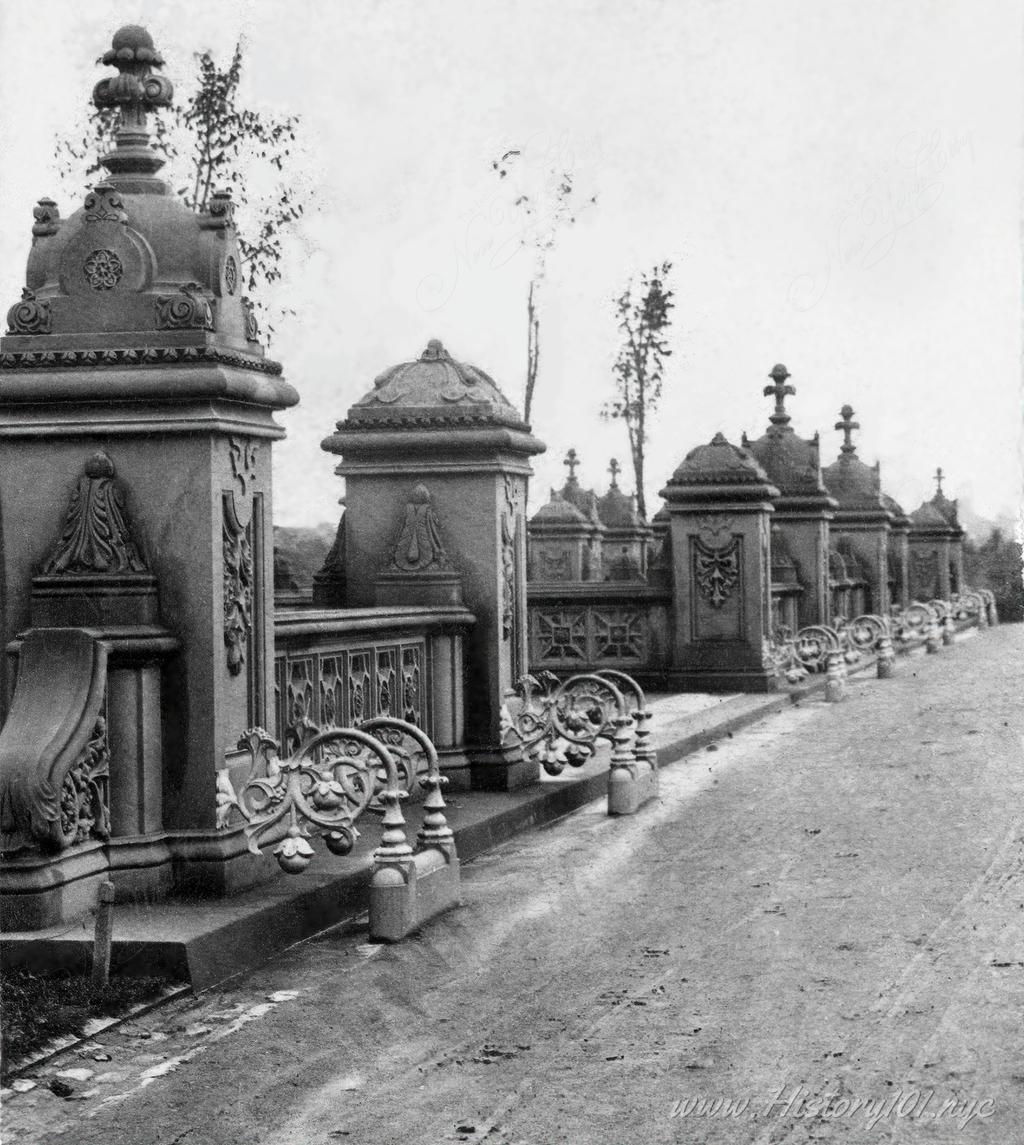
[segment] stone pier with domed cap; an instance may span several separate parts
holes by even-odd
[[[926,601],[933,599],[948,600],[952,594],[961,592],[963,588],[963,543],[964,531],[958,521],[958,502],[945,497],[942,486],[945,474],[939,467],[935,473],[936,493],[910,514],[910,526],[908,534],[908,554],[910,593],[913,599]]]
[[[189,211],[159,175],[163,160],[150,148],[146,115],[170,102],[172,84],[158,72],[164,62],[146,30],[131,25],[118,31],[102,62],[117,70],[96,84],[94,103],[119,110],[114,148],[100,160],[105,171],[67,218],[51,199],[42,199],[25,225],[31,244],[22,299],[12,301],[0,347],[0,632],[5,646],[25,632],[60,622],[61,581],[92,575],[95,639],[118,640],[117,632],[162,617],[180,651],[162,666],[158,691],[162,766],[137,778],[145,789],[160,788],[159,815],[146,813],[138,835],[105,848],[119,895],[142,870],[162,870],[176,885],[216,893],[265,877],[269,865],[248,854],[241,831],[214,832],[216,780],[245,728],[273,721],[272,661],[271,443],[284,435],[273,414],[297,403],[297,395],[262,349],[252,308],[242,294],[243,275],[229,192],[216,192],[204,213]],[[115,486],[150,581],[122,582],[113,598],[100,592],[104,576],[118,572],[115,554],[102,544],[84,544],[75,568],[55,567],[44,584],[51,610],[41,609],[39,575],[62,535],[67,509],[98,453]],[[93,870],[75,847],[75,864],[50,863],[50,882],[73,882]],[[12,664],[5,664],[0,703],[8,699],[13,682]],[[33,885],[25,867],[19,893]],[[120,614],[103,614],[115,597]]]
[[[777,363],[770,372],[771,384],[764,387],[764,395],[773,397],[775,403],[766,433],[752,442],[743,434],[741,443],[753,456],[779,491],[774,503],[775,514],[772,523],[779,531],[796,571],[800,587],[797,606],[799,627],[830,622],[830,602],[828,578],[829,526],[836,504],[822,481],[818,433],[806,440],[795,433],[785,403],[786,396],[796,395],[795,387],[789,383],[790,374],[785,365]]]
[[[900,510],[891,508],[881,490],[880,465],[868,466],[858,456],[852,435],[861,426],[853,419],[854,409],[848,403],[842,407],[835,429],[844,435],[838,459],[824,470],[823,477],[829,492],[838,503],[830,529],[830,542],[838,549],[843,549],[863,568],[867,585],[867,598],[861,611],[884,615],[888,614],[894,593],[898,591],[896,570],[890,556],[890,538],[892,523]]]
[[[456,361],[438,340],[431,340],[420,357],[385,370],[321,446],[343,457],[335,472],[345,478],[344,553],[345,605],[365,606],[389,602],[388,587],[399,570],[406,586],[421,580],[423,592],[441,591],[443,577],[457,576],[465,604],[476,616],[466,647],[466,754],[441,759],[453,786],[508,789],[536,780],[539,766],[503,741],[501,711],[510,690],[527,671],[525,507],[531,457],[545,449],[492,379],[478,368]],[[442,555],[424,563],[419,555],[400,570],[410,536],[421,536]],[[431,664],[432,687],[439,696],[450,690],[444,681],[461,667],[458,663]]]
[[[671,669],[666,675],[670,686],[689,691],[730,692],[774,691],[778,681],[764,653],[771,630],[771,562],[770,529],[773,500],[779,493],[752,455],[717,434],[710,443],[690,451],[661,492],[670,518],[673,589],[674,634]]]

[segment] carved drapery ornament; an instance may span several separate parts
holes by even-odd
[[[439,523],[432,504],[431,494],[423,484],[418,484],[414,489],[406,506],[404,523],[393,551],[389,571],[407,572],[450,571],[451,567],[441,540]]]
[[[110,457],[100,450],[88,461],[70,502],[63,531],[57,546],[42,568],[43,575],[79,575],[138,573],[149,571],[132,537],[124,513],[125,496],[116,481],[116,472]]]
[[[740,537],[735,537],[726,545],[715,548],[709,546],[698,536],[694,539],[695,561],[695,575],[698,588],[701,594],[713,608],[721,608],[731,594],[739,576],[739,559]]]
[[[224,641],[227,652],[227,666],[231,675],[236,676],[242,673],[253,627],[254,579],[255,575],[251,535],[251,521],[243,526],[236,512],[233,493],[223,495],[223,587]]]

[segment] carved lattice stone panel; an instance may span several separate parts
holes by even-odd
[[[586,610],[547,610],[537,612],[534,617],[535,651],[534,659],[537,664],[568,661],[583,664],[587,659],[587,623]]]
[[[366,647],[280,652],[275,659],[274,679],[277,704],[277,739],[283,744],[293,745],[314,727],[321,728],[352,726],[379,715],[397,716],[431,732],[426,714],[430,706],[424,702],[427,684],[425,642],[421,640],[383,643]]]
[[[619,609],[599,611],[595,609],[592,613],[595,661],[613,660],[618,662],[627,661],[638,663],[645,658],[645,630],[643,617],[635,610]]]

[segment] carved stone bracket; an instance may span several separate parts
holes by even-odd
[[[18,679],[8,718],[0,732],[0,849],[8,853],[39,847],[48,850],[60,850],[92,838],[105,838],[110,833],[107,788],[109,760],[104,713],[108,647],[90,633],[79,628],[34,629],[27,634],[20,650]]]

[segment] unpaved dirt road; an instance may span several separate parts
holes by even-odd
[[[901,659],[894,681],[859,680],[842,706],[810,701],[663,771],[661,801],[628,820],[609,820],[596,804],[543,831],[530,833],[464,868],[464,905],[399,947],[368,947],[358,933],[305,943],[228,989],[176,1003],[41,1069],[38,1087],[6,1102],[4,1141],[72,1141],[81,1145],[430,1145],[458,1141],[526,1144],[691,1142],[728,1145],[812,1142],[1024,1143],[1024,751],[1024,627],[1007,625],[932,656]],[[91,1068],[93,1077],[75,1082],[77,1100],[61,1100],[43,1088],[54,1071]]]

